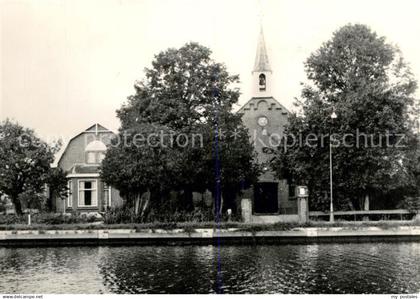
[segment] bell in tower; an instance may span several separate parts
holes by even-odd
[[[260,74],[259,77],[259,90],[261,91],[265,91],[266,89],[266,78],[265,74]]]

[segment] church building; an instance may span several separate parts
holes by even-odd
[[[261,28],[258,40],[255,61],[252,73],[252,82],[253,86],[252,97],[246,104],[242,106],[238,112],[242,114],[242,120],[245,126],[248,128],[251,139],[254,143],[257,154],[258,163],[262,166],[263,171],[257,184],[253,186],[252,190],[247,194],[251,203],[242,206],[242,209],[251,209],[253,219],[248,219],[248,221],[261,222],[273,222],[282,221],[283,219],[294,220],[297,213],[297,201],[292,197],[293,190],[288,185],[286,180],[279,180],[271,169],[269,164],[273,156],[274,149],[279,146],[284,131],[284,127],[288,122],[289,111],[279,102],[273,97],[272,88],[273,85],[272,76],[273,71],[270,65],[262,27]]]

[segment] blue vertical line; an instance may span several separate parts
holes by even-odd
[[[216,86],[213,86],[212,96],[215,103],[215,113],[214,144],[213,150],[215,162],[215,212],[216,228],[217,250],[217,267],[216,288],[216,292],[220,294],[223,293],[222,284],[221,259],[221,248],[220,231],[221,217],[220,213],[221,197],[221,170],[219,150],[219,112],[218,91]],[[217,81],[217,77],[215,77],[215,85]]]

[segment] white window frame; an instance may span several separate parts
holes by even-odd
[[[77,189],[78,203],[78,207],[98,207],[98,180],[96,179],[91,179],[85,178],[87,179],[79,179],[77,182]],[[96,193],[96,204],[94,205],[82,205],[80,201],[80,192],[83,191],[87,191],[85,190],[95,191]],[[80,187],[80,183],[83,182],[95,182],[95,188],[89,189],[81,189]],[[92,201],[93,203],[94,199],[92,196]]]
[[[73,204],[72,188],[73,184],[72,185],[72,180],[70,180],[72,179],[68,180],[67,187],[68,188],[67,193],[67,206],[68,208],[72,208]]]
[[[103,190],[105,194],[105,185],[109,186],[108,187],[108,201],[105,205],[104,203],[104,207],[110,207],[112,206],[111,201],[112,203],[112,187],[109,185],[105,183],[103,183]]]
[[[100,165],[105,157],[105,152],[101,151],[87,151],[86,154],[86,164],[93,165]],[[89,159],[90,155],[93,159],[91,162]]]

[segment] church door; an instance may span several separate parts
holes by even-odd
[[[278,183],[264,182],[255,184],[254,189],[254,209],[255,213],[268,214],[273,214],[278,213],[279,209],[278,204]]]

